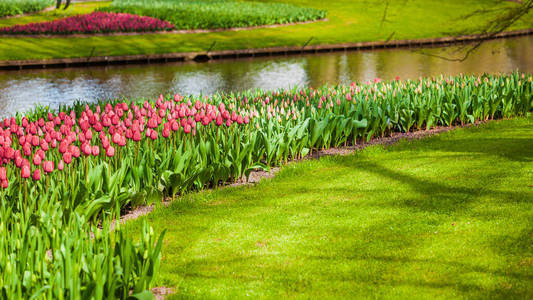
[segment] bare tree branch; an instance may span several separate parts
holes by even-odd
[[[380,29],[381,29],[383,25],[386,20],[388,9],[390,2],[391,1],[387,0],[386,3],[386,4],[382,18],[380,24]]]
[[[419,54],[436,57],[449,61],[455,61],[460,62],[464,61],[486,41],[486,40],[495,38],[499,34],[507,30],[533,10],[533,0],[525,0],[519,2],[520,5],[510,7],[502,9],[503,8],[484,8],[473,12],[463,16],[463,19],[471,18],[477,16],[485,16],[492,14],[498,14],[494,17],[489,19],[489,21],[485,25],[470,33],[474,33],[478,34],[480,39],[474,43],[458,48],[456,52],[467,50],[461,58],[453,58],[432,54],[422,51],[417,51]],[[449,35],[464,35],[465,31],[461,32],[449,33]]]

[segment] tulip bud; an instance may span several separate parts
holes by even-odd
[[[156,140],[158,136],[158,132],[154,130],[152,130],[150,136],[150,137],[152,140]]]
[[[91,152],[93,156],[98,156],[100,154],[100,150],[99,146],[95,145],[93,146],[92,147]]]
[[[33,159],[33,163],[36,167],[37,166],[41,165],[42,161],[42,159],[40,155],[36,154],[37,155],[34,155]]]
[[[4,181],[7,180],[7,172],[5,167],[0,167],[0,181]]]
[[[115,154],[115,148],[113,146],[109,146],[106,150],[106,156],[109,157],[113,157]]]
[[[72,161],[72,154],[69,152],[65,152],[63,155],[63,160],[66,164],[70,164]]]
[[[36,169],[33,174],[32,177],[33,180],[35,181],[39,181],[41,178],[41,174],[40,169]]]
[[[54,169],[54,165],[53,161],[45,161],[43,164],[43,170],[47,173],[52,173]]]

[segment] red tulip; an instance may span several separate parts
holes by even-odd
[[[25,165],[23,167],[22,165],[21,172],[21,177],[25,179],[29,178],[31,175],[31,171],[29,167],[30,166]]]
[[[39,144],[39,137],[37,136],[32,136],[31,142],[33,147],[39,146],[40,142]]]
[[[95,145],[93,146],[92,147],[92,155],[94,156],[98,156],[100,154],[100,150],[99,146]]]
[[[186,125],[182,128],[184,128],[184,132],[187,134],[191,132],[192,128],[191,129],[191,125],[187,124],[184,124]]]
[[[169,128],[165,128],[164,130],[163,128],[162,135],[164,138],[168,138],[170,135],[170,130]]]
[[[7,172],[5,167],[0,167],[0,181],[4,181],[7,180]]]
[[[106,150],[106,156],[109,157],[113,157],[115,154],[115,148],[113,146],[109,146]]]
[[[158,136],[158,132],[154,130],[152,130],[150,136],[150,137],[152,140],[156,140]]]
[[[34,155],[33,159],[33,163],[36,167],[37,166],[41,165],[42,161],[42,159],[37,153],[36,155]]]
[[[72,154],[69,152],[65,152],[63,155],[63,160],[66,164],[70,164],[71,163],[73,158],[72,159]]]
[[[91,140],[93,136],[92,132],[90,129],[85,132],[85,137],[87,140]]]
[[[92,155],[91,154],[92,152],[91,145],[87,143],[85,143],[81,146],[83,154],[86,156]]]
[[[120,142],[121,137],[119,133],[117,132],[115,132],[112,137],[112,142],[115,144],[119,144]]]
[[[221,115],[217,115],[216,120],[215,122],[216,126],[220,126],[224,123],[223,120],[223,119]]]
[[[133,134],[133,140],[137,142],[141,140],[142,137],[140,131],[134,131]]]
[[[62,159],[58,164],[58,170],[60,170],[60,171],[64,170],[64,162]]]
[[[1,180],[1,186],[3,189],[7,189],[9,185],[8,181],[7,180],[3,180],[2,182]]]
[[[71,148],[71,152],[72,154],[75,158],[79,158],[80,156],[80,151],[79,147],[75,146]]]
[[[171,127],[172,131],[178,131],[180,127],[180,125],[177,121],[173,120],[171,123]]]
[[[36,169],[33,174],[32,177],[33,180],[35,181],[39,181],[41,178],[41,174],[40,169]]]
[[[52,173],[54,169],[54,165],[53,161],[46,161],[44,162],[43,163],[43,168],[44,172],[48,173]]]

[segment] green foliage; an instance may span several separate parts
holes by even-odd
[[[0,3],[0,17],[3,17],[17,15],[25,13],[37,12],[49,6],[53,3],[53,0],[2,0]]]
[[[161,0],[157,1],[145,0],[115,0],[110,6],[100,9],[103,11],[120,12],[152,17],[168,21],[174,24],[177,29],[204,29],[245,27],[276,24],[281,24],[315,20],[325,18],[326,12],[321,10],[300,7],[290,4],[276,3],[246,2],[227,0],[202,0],[198,1],[176,0]]]
[[[114,112],[112,104],[128,107],[123,119],[134,110],[139,119],[146,120],[141,111],[154,122],[180,119],[176,107],[198,110],[180,120],[191,121],[210,103],[220,107],[222,103],[237,121],[218,126],[211,122],[204,125],[196,120],[194,132],[186,133],[181,127],[164,137],[162,125],[153,128],[160,138],[143,138],[136,142],[129,139],[109,157],[103,154],[82,156],[60,171],[55,170],[40,181],[25,180],[11,162],[7,167],[8,188],[0,190],[0,269],[0,286],[6,294],[18,299],[45,292],[51,298],[72,295],[87,295],[98,299],[112,295],[125,299],[130,289],[136,294],[148,289],[157,270],[161,240],[156,244],[147,226],[139,244],[131,245],[130,239],[118,231],[108,237],[109,221],[120,209],[142,203],[150,204],[163,198],[235,181],[256,169],[267,170],[293,159],[302,158],[319,149],[354,144],[394,133],[471,123],[483,120],[529,115],[533,108],[533,76],[515,73],[509,75],[444,77],[414,81],[381,82],[370,84],[273,91],[250,91],[238,94],[219,94],[206,98],[174,96],[160,97],[156,102],[138,101],[142,109],[118,100],[89,104],[80,103],[59,110],[76,116],[77,125],[68,125],[78,131],[84,122],[88,127],[87,114],[100,111],[115,115],[118,126],[127,126]],[[48,118],[49,108],[38,107],[26,116],[31,121]],[[15,134],[9,130],[10,144],[16,151],[23,148]],[[46,158],[57,163],[63,159],[58,151],[48,151]],[[103,240],[99,239],[96,224],[103,222]],[[97,144],[102,139],[95,134],[89,141]],[[239,117],[249,118],[249,122],[238,122]],[[46,258],[48,250],[52,250],[52,260]],[[21,124],[22,116],[16,115],[17,124]],[[80,140],[74,140],[73,145],[81,146]],[[82,271],[82,276],[71,276]],[[106,127],[101,133],[108,134]]]
[[[148,291],[159,264],[163,233],[155,245],[154,231],[145,223],[138,243],[133,243],[127,233],[118,228],[111,232],[109,218],[103,220],[102,227],[98,227],[84,216],[77,213],[67,214],[54,197],[58,191],[53,191],[50,196],[30,197],[28,202],[13,203],[11,196],[3,194],[0,198],[0,289],[0,298],[5,299],[126,299],[131,291],[138,293]],[[34,193],[35,189],[31,189],[29,193]]]

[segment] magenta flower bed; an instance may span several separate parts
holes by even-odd
[[[0,34],[62,34],[85,33],[99,33],[122,32],[138,32],[157,31],[172,30],[175,26],[169,22],[150,17],[121,13],[94,12],[90,14],[74,16],[63,19],[46,22],[26,24],[0,28]]]

